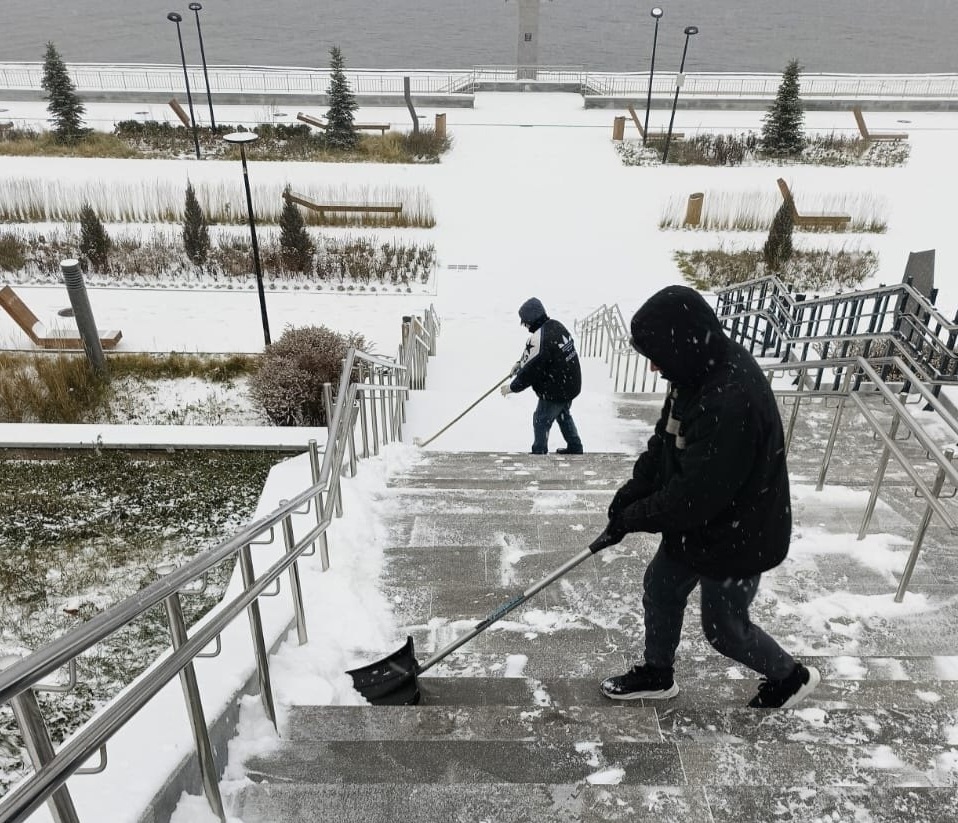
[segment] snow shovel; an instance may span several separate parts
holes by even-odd
[[[426,440],[419,438],[414,438],[414,443],[416,446],[423,447],[429,444],[462,418],[477,405],[499,387],[506,380],[513,376],[513,372],[511,372],[500,380],[491,388],[469,406],[461,413],[431,437]]]
[[[423,673],[528,600],[534,595],[560,578],[594,554],[593,549],[585,549],[523,592],[502,604],[467,633],[436,653],[421,665],[416,661],[413,638],[409,636],[401,648],[381,660],[363,667],[346,671],[352,677],[355,689],[372,705],[415,705],[421,698],[418,677]]]

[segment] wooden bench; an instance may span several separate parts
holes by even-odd
[[[851,220],[851,216],[846,214],[832,213],[806,214],[800,214],[797,209],[791,192],[785,180],[779,177],[777,183],[785,203],[789,206],[795,226],[814,228],[832,228],[837,229],[844,228]]]
[[[646,141],[646,133],[634,108],[630,103],[627,108],[635,125],[638,130],[641,137]],[[668,133],[664,131],[660,131],[648,135],[649,138],[659,138],[664,139]],[[677,132],[673,131],[672,136],[672,140],[680,140],[685,138],[684,132]]]
[[[867,127],[860,107],[858,105],[851,107],[862,138],[867,142],[876,141],[885,141],[908,140],[908,133],[880,132],[870,132]]]
[[[324,121],[306,114],[302,112],[298,112],[296,116],[300,121],[324,130],[328,129],[328,124]],[[361,130],[379,131],[382,136],[391,128],[390,124],[354,123],[354,128]]]
[[[43,349],[84,349],[83,341],[77,329],[55,329],[47,330],[32,311],[23,302],[10,286],[4,286],[0,291],[0,304],[34,344]],[[110,330],[106,331],[97,329],[101,346],[105,349],[114,349],[122,336],[122,332],[118,330]]]
[[[381,213],[392,214],[398,218],[404,204],[354,204],[332,203],[318,203],[307,198],[303,195],[295,192],[283,192],[283,199],[303,206],[317,212],[325,219],[325,212],[358,213]]]

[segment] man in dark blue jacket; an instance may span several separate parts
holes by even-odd
[[[531,332],[523,353],[514,368],[512,381],[502,386],[503,397],[531,386],[539,399],[533,417],[534,442],[530,451],[534,454],[546,454],[548,450],[548,436],[553,422],[557,422],[567,445],[555,451],[559,454],[583,454],[583,446],[571,414],[571,402],[581,392],[581,373],[579,360],[572,337],[559,321],[549,318],[542,303],[536,297],[523,302],[519,310],[520,322]]]
[[[659,291],[638,310],[631,321],[632,344],[671,384],[655,431],[633,468],[633,477],[618,490],[609,508],[609,525],[590,547],[594,552],[619,542],[629,532],[662,533],[660,546],[644,576],[645,662],[622,675],[604,680],[600,689],[611,699],[665,699],[679,694],[672,671],[688,597],[697,584],[701,589],[701,615],[704,634],[715,650],[764,675],[757,694],[748,704],[755,708],[790,707],[812,692],[820,681],[819,671],[797,662],[749,618],[749,607],[756,594],[762,573],[780,564],[787,555],[791,531],[791,511],[783,432],[777,403],[765,375],[748,350],[727,338],[714,312],[697,291],[676,285]]]

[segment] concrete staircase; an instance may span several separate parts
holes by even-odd
[[[757,712],[743,708],[758,684],[755,674],[714,653],[701,636],[696,602],[691,603],[676,673],[682,693],[672,702],[622,705],[602,698],[597,687],[601,677],[626,670],[642,649],[641,580],[656,537],[638,534],[581,567],[431,670],[422,680],[424,701],[417,707],[295,707],[281,750],[247,763],[252,783],[230,798],[230,813],[246,823],[323,823],[327,821],[675,821],[789,821],[954,823],[958,814],[958,551],[944,531],[932,526],[911,589],[920,607],[894,607],[892,574],[856,559],[854,535],[878,456],[862,449],[859,434],[840,441],[826,492],[796,495],[796,555],[764,579],[752,616],[790,649],[821,669],[824,683],[809,702],[796,710]],[[429,452],[417,467],[395,480],[402,515],[392,521],[386,583],[401,622],[415,639],[419,659],[452,640],[508,598],[579,551],[602,528],[610,495],[629,473],[633,458],[603,453],[573,457]],[[907,550],[919,507],[895,475],[870,531],[898,534]],[[828,412],[808,416],[796,436],[790,467],[796,486],[816,476]],[[659,402],[622,398],[620,415],[635,419],[637,449],[645,440]],[[836,550],[802,550],[808,542],[815,548],[819,532]],[[863,608],[860,598],[877,598],[877,608]]]

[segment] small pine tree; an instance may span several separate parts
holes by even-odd
[[[358,135],[354,125],[353,111],[359,108],[344,72],[344,59],[338,46],[333,46],[330,51],[331,58],[330,63],[331,75],[329,91],[329,108],[327,115],[326,141],[328,145],[342,149],[352,149],[358,144]]]
[[[207,221],[199,204],[192,184],[188,181],[185,196],[183,231],[183,237],[186,253],[191,262],[197,265],[201,265],[205,263],[208,257],[210,246],[210,241]]]
[[[763,255],[767,268],[771,271],[777,271],[783,263],[790,259],[793,253],[792,236],[794,221],[790,205],[784,202],[774,217],[767,240],[763,247]]]
[[[102,270],[106,267],[111,249],[113,244],[102,223],[90,205],[85,203],[80,212],[80,250],[94,269]]]
[[[77,94],[75,87],[68,73],[65,65],[53,42],[48,42],[44,58],[41,86],[47,92],[48,110],[54,125],[53,129],[59,140],[65,142],[75,141],[86,133],[83,121],[85,109]]]
[[[305,272],[311,269],[315,247],[309,236],[303,217],[295,203],[286,199],[280,218],[280,225],[281,233],[280,238],[281,254],[284,264],[293,271]],[[286,194],[291,193],[288,184],[285,189]]]
[[[805,136],[803,131],[804,111],[800,96],[799,78],[801,67],[796,59],[787,64],[775,99],[765,115],[762,134],[762,148],[771,154],[788,155],[798,154],[805,147]]]

